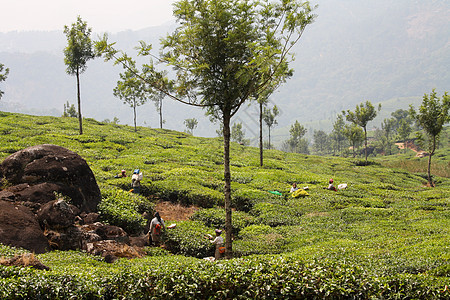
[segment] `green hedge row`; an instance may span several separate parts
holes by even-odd
[[[300,258],[277,256],[253,257],[212,263],[202,260],[194,260],[175,256],[157,260],[149,258],[135,261],[119,261],[120,268],[112,266],[110,270],[102,268],[92,268],[81,273],[69,272],[61,268],[51,271],[38,271],[13,267],[0,267],[0,299],[6,299],[449,299],[448,278],[442,278],[426,275],[399,274],[391,276],[379,276],[368,273],[356,265],[331,261],[304,261]]]
[[[200,221],[207,226],[212,228],[223,229],[225,228],[225,210],[222,208],[212,208],[210,209],[201,209],[197,211],[192,215],[190,219],[196,221]],[[254,223],[255,222],[255,218],[247,213],[239,211],[234,211],[232,215],[232,230],[234,235],[236,235],[244,228]]]
[[[102,200],[98,206],[98,210],[100,214],[101,219],[111,225],[122,227],[127,233],[132,234],[143,233],[147,221],[142,214],[147,211],[152,216],[155,204],[146,198],[130,192],[115,188],[102,188]]]

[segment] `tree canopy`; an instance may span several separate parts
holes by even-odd
[[[270,0],[252,1],[228,0],[221,1],[213,0],[181,0],[174,3],[173,12],[179,26],[162,41],[162,56],[158,60],[174,68],[174,92],[168,91],[158,78],[156,69],[152,63],[145,66],[145,76],[141,77],[155,88],[163,91],[173,99],[183,103],[205,108],[212,119],[220,121],[223,126],[224,148],[224,174],[225,184],[224,191],[226,218],[226,257],[232,256],[231,203],[231,179],[229,154],[230,144],[230,120],[247,100],[254,95],[261,93],[276,82],[280,82],[292,73],[288,66],[293,59],[291,49],[300,39],[306,27],[314,21],[313,8],[306,2],[295,0],[269,1]],[[105,58],[126,63],[126,59],[117,58],[118,52],[105,39],[97,44],[97,48],[105,54]],[[151,47],[142,42],[139,54],[150,56]]]
[[[127,70],[119,75],[121,80],[118,81],[116,86],[113,91],[114,95],[115,96],[122,100],[124,104],[128,104],[133,110],[134,122],[134,127],[137,132],[137,117],[136,108],[146,103],[147,92],[145,87],[145,83],[135,76],[135,73]]]
[[[0,82],[5,81],[9,73],[9,68],[5,68],[5,66],[4,65],[0,63]],[[4,92],[0,90],[0,100],[1,98],[4,93]]]
[[[442,97],[438,97],[434,88],[429,95],[424,94],[422,103],[417,112],[414,110],[413,106],[410,106],[410,113],[418,125],[423,128],[428,141],[426,144],[429,152],[428,169],[428,181],[430,185],[433,185],[431,177],[431,158],[435,151],[438,143],[439,137],[440,134],[444,125],[450,121],[450,116],[449,112],[450,108],[450,97],[446,91]],[[419,134],[419,139],[423,141],[424,140],[423,136]]]
[[[356,106],[355,111],[353,112],[349,110],[343,112],[346,116],[347,121],[348,121],[363,128],[364,132],[365,150],[365,159],[367,163],[367,126],[368,122],[374,119],[377,115],[377,111],[370,101],[366,101],[365,103],[362,103]],[[381,108],[381,104],[378,105],[378,112]]]
[[[76,23],[72,23],[71,27],[64,26],[64,34],[66,35],[68,44],[64,51],[64,61],[67,67],[66,72],[70,75],[75,75],[77,80],[77,91],[78,107],[79,129],[81,135],[83,133],[82,126],[81,101],[80,92],[80,81],[79,76],[87,69],[87,61],[95,58],[94,47],[90,37],[92,30],[91,28],[87,27],[87,23],[82,20],[78,15]]]

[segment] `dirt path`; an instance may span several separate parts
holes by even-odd
[[[155,210],[159,212],[161,216],[164,220],[173,221],[183,221],[188,220],[191,215],[196,211],[198,210],[198,207],[190,206],[191,207],[186,207],[179,204],[174,204],[170,202],[166,201],[162,201],[158,203],[157,202],[155,209]]]
[[[427,152],[422,150],[420,150],[418,146],[412,142],[408,141],[410,142],[407,142],[407,148],[410,150],[414,151],[418,157],[423,157],[427,156]],[[402,150],[405,149],[405,143],[395,143],[395,144],[398,148]]]

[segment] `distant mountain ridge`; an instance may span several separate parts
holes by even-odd
[[[366,100],[376,103],[396,100],[396,107],[407,107],[412,99],[419,99],[434,88],[441,94],[449,90],[450,76],[450,1],[440,0],[425,0],[421,1],[403,0],[390,1],[324,0],[312,2],[318,4],[316,22],[307,28],[299,44],[295,49],[296,59],[292,64],[295,75],[271,97],[271,101],[280,108],[279,125],[275,128],[274,139],[287,139],[287,128],[296,120],[310,128],[330,130],[331,122],[339,112],[345,109],[354,109],[355,105]],[[9,77],[0,87],[6,92],[0,102],[0,110],[40,114],[60,115],[65,102],[76,103],[75,78],[66,74],[62,51],[66,44],[65,35],[61,32],[18,32],[0,33],[0,62],[11,69]],[[81,76],[83,117],[91,117],[99,120],[119,118],[122,123],[132,123],[132,111],[111,94],[122,68],[99,60],[89,62],[86,72]],[[200,121],[194,134],[213,137],[218,126],[210,123],[201,110],[185,106],[167,99],[163,108],[166,128],[184,131],[183,119],[195,117]],[[116,41],[118,48],[131,52],[141,39],[153,43],[156,54],[159,49],[157,45],[159,39],[175,28],[174,24],[134,31],[126,31],[110,35],[110,41]],[[255,108],[251,106],[242,108],[235,121],[243,122],[248,138],[257,134]],[[158,120],[154,105],[150,103],[138,108],[138,121],[140,125],[158,127]],[[382,111],[382,115],[389,116],[390,111]],[[378,127],[381,120],[372,123]]]

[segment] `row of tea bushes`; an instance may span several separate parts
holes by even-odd
[[[251,257],[214,263],[180,256],[150,257],[130,261],[123,259],[111,266],[79,253],[68,253],[67,259],[71,264],[65,265],[61,257],[59,262],[57,256],[64,256],[63,252],[41,255],[43,261],[48,262],[52,270],[48,271],[40,271],[24,268],[0,267],[0,299],[197,299],[371,299],[449,299],[448,278],[424,274],[397,274],[393,275],[373,274],[355,264],[328,260],[314,260],[306,261],[296,256],[277,256]]]

